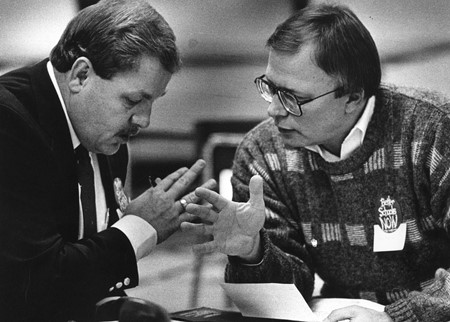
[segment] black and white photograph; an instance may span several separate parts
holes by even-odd
[[[0,322],[146,322],[199,321],[229,322],[340,321],[363,322],[450,322],[450,5],[447,0],[184,0],[3,0],[0,4]]]

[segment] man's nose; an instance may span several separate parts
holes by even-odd
[[[140,127],[141,128],[146,128],[150,125],[151,109],[151,105],[149,108],[145,108],[141,109],[138,113],[133,114],[132,119],[132,123]]]
[[[272,101],[269,105],[267,111],[268,115],[273,118],[282,116],[283,117],[287,116],[289,114],[288,113],[283,106],[277,94],[275,94],[272,99]]]

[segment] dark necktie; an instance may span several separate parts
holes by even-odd
[[[96,215],[95,195],[94,180],[94,174],[90,159],[89,153],[85,148],[80,145],[80,146],[76,148],[77,166],[78,181],[81,187],[81,201],[83,213],[84,229],[84,237],[89,237],[97,232]]]

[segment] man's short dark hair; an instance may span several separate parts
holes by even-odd
[[[109,79],[118,73],[138,69],[141,58],[146,55],[158,58],[164,68],[169,72],[174,73],[180,68],[180,60],[178,50],[175,43],[175,36],[171,28],[162,16],[144,0],[103,0],[98,3],[88,7],[79,12],[69,23],[56,46],[51,50],[50,59],[54,67],[60,72],[68,72],[78,57],[86,57],[92,62],[95,72],[104,79]]]
[[[316,65],[329,75],[336,78],[340,83],[342,89],[336,93],[337,98],[347,93],[360,92],[363,88],[366,98],[374,95],[381,81],[381,71],[379,55],[375,44],[369,32],[353,12],[348,8],[341,5],[322,4],[315,6],[309,6],[299,11],[277,27],[275,31],[267,41],[267,46],[274,51],[289,54],[297,54],[301,49],[302,45],[311,42],[315,45],[315,54],[314,58]]]

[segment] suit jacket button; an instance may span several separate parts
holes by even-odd
[[[123,286],[122,282],[119,282],[115,285],[117,289],[119,289]]]
[[[130,278],[126,277],[124,280],[124,282],[123,282],[125,286],[128,286],[129,285],[131,281],[130,282]]]

